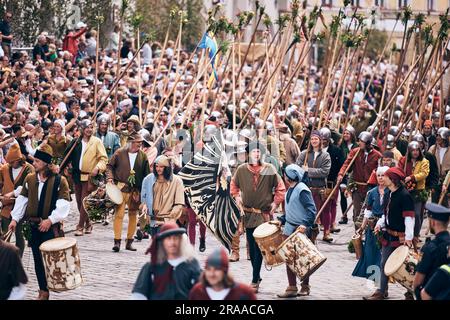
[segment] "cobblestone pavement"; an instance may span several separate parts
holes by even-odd
[[[128,299],[135,280],[141,268],[150,258],[144,254],[149,245],[150,240],[135,242],[136,252],[126,251],[122,240],[122,250],[118,253],[112,252],[113,241],[112,220],[109,225],[95,224],[93,234],[76,237],[80,253],[82,273],[84,284],[77,289],[60,293],[51,293],[51,299],[58,300],[75,300],[110,299],[119,300]],[[348,252],[347,244],[353,233],[354,225],[350,223],[341,227],[341,232],[334,236],[334,242],[330,244],[321,241],[322,233],[319,237],[317,247],[328,259],[310,278],[311,292],[310,296],[295,298],[299,300],[305,299],[310,300],[360,300],[362,296],[372,294],[374,286],[371,282],[361,278],[352,277],[351,274],[357,262],[355,255]],[[284,291],[287,285],[286,266],[281,265],[268,272],[263,266],[261,275],[262,279],[258,299],[277,299],[276,294]],[[246,250],[245,237],[241,236],[241,258],[238,262],[230,263],[230,271],[236,280],[247,283],[251,281],[251,266],[250,261],[246,260]],[[34,265],[30,248],[26,248],[23,259],[23,263],[30,280],[28,287],[27,299],[34,299],[37,295],[38,288],[34,271]],[[196,245],[196,249],[202,267],[207,256],[219,243],[208,230],[206,245],[206,251],[202,253],[198,252],[198,239]],[[75,201],[73,201],[70,217],[65,224],[66,236],[72,237],[78,217]],[[389,299],[404,299],[405,289],[397,284],[389,284]],[[124,219],[124,229],[122,237],[126,236],[127,218]],[[337,220],[340,220],[340,208],[339,211]]]

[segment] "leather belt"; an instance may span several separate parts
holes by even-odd
[[[400,232],[389,229],[386,229],[386,232],[390,235],[396,237],[404,237],[405,235],[405,233],[404,232]]]
[[[29,217],[28,219],[30,223],[39,224],[43,219],[40,217]]]
[[[264,211],[260,209],[254,208],[243,207],[244,212],[258,214],[266,214],[271,212],[269,211]]]

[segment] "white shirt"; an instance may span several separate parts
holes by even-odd
[[[173,267],[175,268],[176,267],[180,264],[186,260],[185,257],[178,257],[180,258],[172,259],[168,259],[168,263]]]
[[[206,287],[206,291],[211,300],[224,300],[230,291],[230,288],[226,288],[219,291],[216,291],[210,287]]]
[[[150,65],[152,60],[152,52],[151,47],[147,42],[143,47],[142,52],[143,64],[146,65]]]
[[[57,223],[67,218],[69,214],[70,210],[70,202],[64,199],[58,199],[56,202],[56,208],[50,213],[48,217],[53,224]],[[25,214],[26,207],[28,202],[28,198],[22,195],[18,195],[17,199],[15,201],[14,207],[11,213],[11,218],[18,222],[22,219]],[[45,181],[41,179],[40,175],[38,174],[38,201],[39,201],[41,194]],[[28,185],[26,183],[25,187],[28,189]]]
[[[82,169],[83,157],[86,150],[87,144],[82,138],[81,142],[82,144],[82,148],[81,155],[79,165],[79,170],[82,171]]]
[[[25,284],[21,283],[19,283],[19,286],[13,287],[9,296],[7,300],[24,300],[25,298],[26,292],[26,288]]]
[[[133,170],[134,166],[138,153],[137,152],[135,153],[128,153],[130,164],[130,169]]]
[[[439,158],[440,162],[438,163],[442,164],[444,156],[448,148],[447,147],[443,148],[444,147],[439,147]]]
[[[13,180],[15,180],[17,178],[23,167],[20,167],[16,169],[14,168],[12,168],[12,172]]]

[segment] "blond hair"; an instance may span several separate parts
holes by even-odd
[[[180,250],[180,257],[184,257],[187,261],[190,261],[197,258],[196,255],[194,247],[191,245],[186,234],[185,233],[181,235]],[[158,242],[157,255],[156,263],[159,264],[163,264],[166,260],[167,262],[167,255],[164,249],[162,244],[162,240]]]

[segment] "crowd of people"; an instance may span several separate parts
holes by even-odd
[[[304,68],[294,87],[289,105],[278,105],[266,120],[260,116],[263,101],[254,101],[254,91],[243,92],[259,62],[245,64],[237,91],[239,105],[231,104],[232,86],[231,74],[218,67],[224,86],[221,92],[207,87],[208,74],[196,82],[200,64],[190,61],[188,51],[177,52],[171,40],[163,53],[161,43],[146,43],[141,52],[141,66],[133,60],[135,43],[128,38],[120,44],[116,27],[105,48],[100,48],[96,66],[97,32],[80,21],[61,41],[46,33],[40,34],[31,54],[21,51],[11,52],[10,12],[0,26],[3,38],[0,77],[0,184],[2,199],[1,220],[2,234],[14,233],[18,251],[4,241],[0,241],[0,299],[24,298],[27,278],[19,262],[25,247],[24,234],[31,245],[39,287],[39,299],[50,299],[39,245],[62,234],[64,220],[68,217],[73,193],[78,207],[79,221],[74,236],[87,237],[95,231],[93,219],[82,201],[94,196],[108,184],[117,185],[123,198],[122,204],[115,207],[111,237],[112,250],[120,255],[124,214],[129,214],[125,250],[136,251],[132,242],[151,238],[150,262],[143,267],[132,290],[132,299],[255,299],[262,280],[260,274],[263,257],[253,235],[256,228],[266,221],[281,221],[285,240],[299,228],[314,242],[321,231],[324,244],[333,243],[333,235],[340,232],[340,225],[354,223],[355,232],[365,236],[363,256],[357,263],[353,275],[369,279],[369,265],[382,268],[397,246],[422,247],[423,257],[417,268],[415,286],[417,299],[448,298],[448,287],[431,286],[433,277],[448,278],[449,215],[447,193],[450,176],[450,106],[445,116],[440,114],[438,89],[430,98],[418,131],[403,123],[403,94],[398,94],[391,121],[385,118],[376,123],[383,85],[395,71],[395,66],[384,62],[374,71],[374,61],[365,58],[354,98],[350,101],[351,84],[344,92],[342,111],[325,115],[325,124],[318,128],[318,97],[321,68],[314,66]],[[196,225],[200,225],[199,252],[205,251],[206,226],[187,200],[182,179],[177,173],[214,139],[222,136],[231,173],[230,194],[243,213],[239,227],[232,241],[230,254],[220,247],[208,257],[203,271],[195,257]],[[240,260],[239,244],[242,234],[246,234],[247,254],[252,266],[251,286],[235,282],[228,273],[229,263]],[[295,273],[287,267],[288,288],[278,296],[284,298],[310,295],[309,278],[303,280],[299,291]],[[388,278],[382,270],[378,290],[367,299],[385,299],[388,295]],[[421,243],[425,208],[435,239],[426,244]],[[132,65],[114,88],[115,81],[131,60]],[[441,200],[442,206],[426,204],[430,197],[435,204]],[[338,205],[342,211],[342,218],[337,220]],[[188,92],[192,97],[182,106]],[[200,52],[193,61],[199,62]]]

